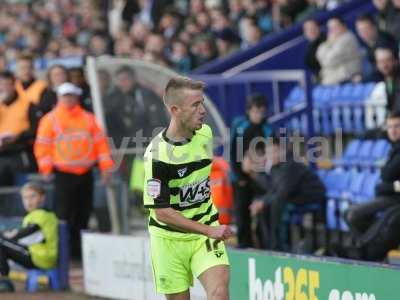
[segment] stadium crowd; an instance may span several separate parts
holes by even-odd
[[[345,0],[285,0],[273,1],[259,0],[255,1],[227,0],[182,0],[161,0],[157,1],[145,0],[132,1],[116,0],[112,1],[33,0],[29,1],[0,1],[0,69],[12,63],[22,51],[27,51],[36,56],[48,59],[61,57],[93,55],[94,56],[109,55],[147,60],[172,67],[181,72],[187,72],[214,59],[228,55],[239,49],[244,49],[256,44],[263,36],[290,26],[296,22],[302,21],[316,12],[334,8]]]

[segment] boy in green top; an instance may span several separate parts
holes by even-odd
[[[7,292],[15,290],[11,282],[7,277],[9,273],[9,266],[6,260],[10,259],[28,269],[34,268],[47,269],[56,267],[58,252],[58,220],[54,213],[45,210],[41,208],[44,202],[45,196],[45,191],[41,185],[37,183],[26,183],[21,190],[21,194],[24,207],[27,213],[23,220],[22,228],[0,234],[0,292]]]
[[[206,112],[204,105],[203,83],[182,77],[175,77],[168,82],[164,94],[164,102],[171,117],[169,127],[155,137],[147,148],[144,157],[145,180],[144,199],[144,206],[150,210],[149,225],[152,264],[155,285],[158,293],[165,294],[168,300],[190,300],[189,289],[193,281],[193,276],[198,278],[206,291],[208,300],[228,300],[229,263],[223,240],[233,235],[229,227],[218,223],[218,213],[212,202],[210,190],[210,177],[212,154],[212,133],[210,127],[203,124]]]

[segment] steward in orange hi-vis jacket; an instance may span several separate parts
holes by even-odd
[[[72,256],[80,257],[80,231],[87,228],[87,224],[93,207],[93,177],[92,170],[97,164],[101,172],[103,181],[105,184],[110,180],[111,171],[114,166],[111,156],[111,152],[104,132],[98,125],[93,114],[84,110],[79,104],[79,97],[82,92],[80,88],[70,83],[64,83],[57,88],[58,101],[57,106],[40,120],[34,147],[34,152],[38,165],[40,173],[46,177],[54,173],[55,197],[55,211],[58,218],[68,222],[71,232]]]
[[[229,175],[229,171],[230,167],[228,162],[227,162],[221,157],[215,156],[213,159],[210,177],[211,193],[214,204],[218,210],[219,214],[219,220],[220,224],[231,224],[232,220],[233,194],[232,186],[231,185]]]

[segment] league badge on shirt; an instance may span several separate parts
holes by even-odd
[[[161,188],[161,181],[157,179],[152,178],[147,181],[147,192],[150,197],[155,198],[159,197],[160,196]]]

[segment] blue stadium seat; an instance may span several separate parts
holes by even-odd
[[[350,180],[350,182],[347,190],[343,192],[342,197],[343,198],[348,201],[353,202],[355,198],[359,197],[362,193],[367,174],[366,172],[357,172],[351,171]]]
[[[305,97],[304,90],[301,86],[296,86],[291,90],[289,94],[286,98],[284,102],[284,107],[286,111],[289,111],[293,106],[297,104],[305,101]]]
[[[314,124],[316,129],[316,133],[331,134],[332,132],[332,126],[330,123],[330,111],[329,104],[331,100],[332,93],[334,90],[334,88],[329,86],[319,86],[314,87],[312,93],[313,97],[314,111],[313,113],[314,117]]]
[[[374,143],[374,141],[372,140],[363,140],[358,151],[358,154],[356,158],[352,163],[354,165],[363,166],[364,162],[369,161],[371,156],[372,150]]]
[[[373,200],[375,196],[375,188],[380,179],[380,173],[379,171],[375,171],[373,172],[366,172],[366,177],[364,181],[363,187],[360,194],[353,199],[354,203],[358,204]]]
[[[345,192],[348,188],[350,181],[351,177],[351,172],[349,171],[344,170],[340,168],[339,168],[329,171],[324,181],[324,183],[327,189],[327,194],[328,198],[333,198],[338,199],[342,197],[343,192]]]
[[[358,152],[361,145],[361,141],[357,139],[350,141],[350,143],[346,146],[346,148],[342,157],[333,160],[333,164],[336,166],[346,166],[350,165],[353,160],[357,158]]]
[[[317,174],[321,181],[324,181],[324,179],[326,176],[328,172],[326,169],[318,169],[317,172]]]
[[[352,83],[342,84],[341,87],[340,92],[338,96],[337,101],[341,103],[341,104],[348,103],[352,101],[352,97],[354,89],[354,85]]]
[[[69,287],[69,236],[68,227],[65,222],[60,221],[59,226],[59,233],[58,256],[58,263],[56,268],[51,269],[47,270],[37,269],[31,269],[27,271],[26,290],[29,292],[33,292],[37,291],[39,287],[38,278],[41,276],[45,276],[48,278],[50,287],[55,291],[66,289]]]
[[[389,142],[385,139],[379,139],[381,140],[376,140],[373,145],[369,162],[365,163],[372,166],[380,166],[386,160],[390,150],[391,146]]]

